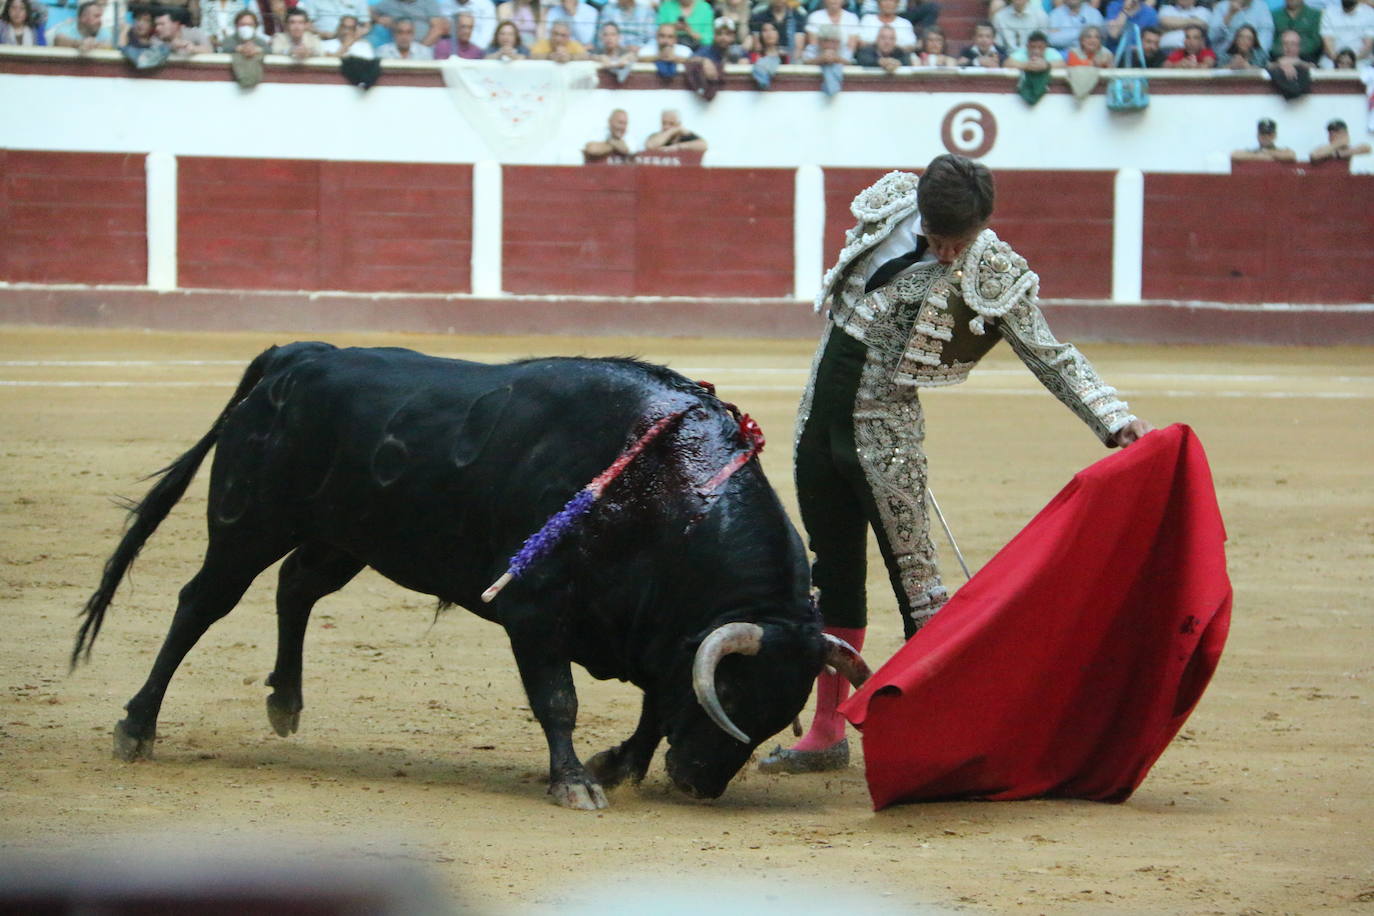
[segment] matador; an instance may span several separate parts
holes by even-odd
[[[826,630],[861,649],[866,629],[866,533],[873,529],[902,617],[908,639],[947,601],[929,531],[921,389],[958,384],[999,340],[1005,339],[1036,377],[1109,447],[1128,445],[1153,427],[1136,418],[1075,347],[1054,338],[1038,306],[1039,279],[1021,256],[986,226],[995,204],[993,182],[988,168],[961,156],[941,155],[921,175],[894,171],[857,195],[850,207],[856,221],[834,266],[825,274],[815,307],[829,315],[796,420],[795,473],[802,519],[815,560],[812,576]],[[810,731],[791,749],[776,748],[759,766],[767,772],[809,772],[847,767],[850,754],[838,706],[848,693],[848,681],[824,670],[817,681],[816,710]]]

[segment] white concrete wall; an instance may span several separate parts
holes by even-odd
[[[1325,140],[1324,124],[1335,116],[1347,120],[1357,143],[1368,139],[1365,98],[1357,95],[1313,95],[1287,104],[1275,93],[1236,95],[1155,95],[1145,112],[1122,115],[1107,111],[1101,94],[1079,103],[1069,95],[1051,94],[1032,108],[1011,92],[863,92],[858,81],[829,101],[820,92],[723,91],[709,104],[684,91],[575,90],[563,120],[547,133],[497,155],[460,114],[447,89],[379,85],[367,93],[345,85],[265,83],[245,92],[230,80],[208,81],[17,75],[0,73],[0,98],[24,100],[0,125],[0,146],[23,149],[390,161],[471,162],[494,160],[514,164],[579,164],[582,144],[603,134],[608,111],[621,106],[629,112],[634,144],[656,129],[661,109],[678,107],[687,126],[709,139],[708,167],[852,166],[879,167],[920,165],[944,150],[940,126],[953,109],[972,103],[985,107],[996,120],[997,140],[982,159],[992,168],[1138,170],[1150,172],[1227,172],[1229,150],[1253,144],[1255,121],[1266,116],[1278,121],[1280,142],[1296,149],[1301,157]],[[1355,159],[1355,171],[1374,172],[1374,156]]]

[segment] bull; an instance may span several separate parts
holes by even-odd
[[[88,658],[116,589],[141,548],[182,495],[212,447],[207,546],[201,568],[181,590],[171,625],[146,681],[114,729],[114,755],[128,761],[152,756],[159,711],[174,671],[210,625],[230,612],[259,573],[283,558],[276,595],[278,647],[266,703],[270,725],[282,737],[298,731],[302,707],[302,648],[311,608],[369,566],[393,581],[500,624],[508,635],[522,683],[550,751],[549,793],[559,805],[589,810],[607,807],[605,788],[641,781],[663,739],[670,781],[693,797],[718,798],[760,742],[798,715],[823,664],[861,680],[867,672],[854,650],[820,631],[801,542],[755,457],[713,490],[702,487],[744,449],[738,417],[708,389],[662,367],[628,359],[545,358],[495,365],[431,357],[400,349],[344,349],[307,341],[268,349],[252,361],[229,402],[203,438],[166,468],[140,504],[84,610],[71,664]],[[582,763],[571,743],[578,707],[570,665],[574,661],[596,678],[628,680],[644,691],[639,723],[628,739]],[[529,535],[657,421],[663,432],[629,463],[577,526],[487,604],[481,597]]]

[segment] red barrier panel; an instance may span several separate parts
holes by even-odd
[[[470,291],[472,175],[471,166],[180,157],[179,162],[179,283],[182,287],[427,292],[458,293]]]
[[[1155,174],[1146,176],[1143,298],[1252,303],[1333,303],[1374,301],[1374,264],[1368,256],[1369,240],[1374,237],[1374,177],[1329,171],[1300,173],[1279,169],[1268,174],[1210,175]]]
[[[12,282],[110,284],[144,284],[147,276],[145,156],[141,154],[107,154],[0,150],[0,278]]]
[[[503,289],[519,294],[564,294],[782,297],[790,295],[793,279],[793,169],[608,168],[504,167]]]
[[[1112,264],[1113,174],[1108,172],[1063,172],[1000,170],[994,173],[997,196],[991,227],[1029,261],[1032,268],[1041,276],[1043,297],[1099,299],[1110,297]],[[886,174],[888,169],[825,169],[826,220],[824,249],[827,267],[833,263],[844,242],[844,232],[855,224],[849,205],[856,194]]]

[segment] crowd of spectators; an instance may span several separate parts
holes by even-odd
[[[652,63],[665,79],[684,75],[689,86],[709,98],[722,83],[727,64],[749,63],[758,85],[765,88],[783,63],[819,66],[827,93],[839,89],[846,66],[888,71],[922,67],[1007,67],[1035,71],[1075,66],[1111,66],[1122,43],[1138,42],[1147,67],[1194,69],[1268,70],[1274,79],[1302,84],[1310,67],[1353,68],[1369,64],[1374,47],[1374,0],[988,0],[987,15],[966,35],[947,35],[938,23],[941,7],[930,0],[513,0],[217,0],[162,0],[159,6],[113,0],[1,0],[0,44],[69,46],[84,50],[121,47],[134,59],[150,49],[173,59],[217,50],[252,57],[275,53],[300,60],[322,56],[404,59],[591,60],[623,81],[637,62]],[[50,8],[79,3],[74,14],[50,18]]]

